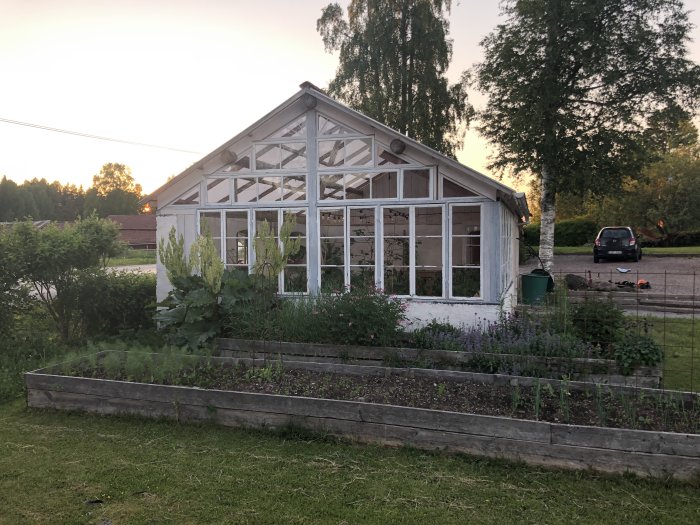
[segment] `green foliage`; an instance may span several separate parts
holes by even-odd
[[[555,228],[554,241],[556,246],[581,246],[593,242],[599,230],[597,222],[587,217],[575,217],[575,218],[560,220],[555,223]],[[540,238],[540,223],[532,223],[527,225],[523,229],[524,239],[527,244],[534,246],[538,245]]]
[[[431,349],[462,350],[455,342],[460,332],[458,328],[448,323],[440,322],[434,319],[425,326],[415,330],[411,334],[411,339],[415,348],[426,349]]]
[[[185,255],[184,237],[181,233],[178,237],[174,225],[169,232],[167,244],[164,238],[160,238],[158,253],[161,262],[165,268],[169,280],[172,284],[176,279],[183,278],[190,276],[192,272],[192,268],[189,261]]]
[[[623,332],[624,324],[624,316],[622,310],[612,301],[592,299],[587,299],[576,305],[573,309],[571,320],[575,334],[582,340],[606,349],[618,341]]]
[[[395,346],[402,336],[401,322],[405,319],[403,303],[372,288],[357,287],[339,294],[324,294],[314,297],[292,297],[280,299],[255,293],[250,300],[237,303],[238,309],[232,309],[226,325],[226,337],[275,339],[294,342],[327,343],[378,346]]]
[[[258,226],[254,242],[255,250],[255,256],[254,272],[256,276],[269,280],[276,279],[287,263],[289,259],[298,254],[301,248],[301,239],[293,236],[296,221],[293,214],[285,214],[279,233],[279,242],[276,233],[266,219]]]
[[[88,337],[95,337],[115,335],[129,331],[134,332],[154,328],[153,315],[155,309],[156,281],[155,275],[131,272],[107,272],[102,269],[82,272],[76,282],[77,300],[82,326],[82,333]]]
[[[467,103],[467,77],[464,73],[458,83],[449,86],[446,75],[452,55],[452,46],[448,36],[449,23],[447,19],[451,6],[450,0],[414,0],[406,2],[351,0],[347,20],[337,2],[326,6],[317,22],[317,30],[321,34],[326,51],[339,53],[339,65],[334,79],[330,82],[328,92],[353,108],[437,150],[454,157],[456,150],[461,146],[465,128],[473,113],[472,107]]]
[[[632,333],[628,333],[618,342],[614,344],[614,356],[621,370],[626,374],[631,373],[634,368],[641,365],[646,366],[655,366],[663,362],[664,356],[663,348],[650,337],[646,335]]]
[[[29,222],[20,223],[11,228],[8,234],[0,237],[0,251],[6,251],[9,262],[16,276],[32,288],[55,323],[64,341],[70,341],[81,337],[82,320],[79,315],[78,279],[85,271],[94,271],[104,265],[106,258],[120,252],[121,247],[117,239],[118,235],[116,227],[113,223],[91,216],[72,225],[66,225],[62,228],[52,224],[40,230],[36,228]]]
[[[483,39],[484,61],[476,67],[477,87],[489,96],[487,106],[479,115],[481,133],[500,149],[491,167],[498,169],[510,168],[516,173],[535,173],[541,183],[541,209],[544,227],[541,231],[540,249],[547,267],[551,261],[556,192],[609,194],[619,189],[625,176],[634,177],[648,159],[642,124],[659,110],[673,105],[685,109],[695,106],[700,88],[700,68],[687,59],[687,43],[691,25],[682,3],[676,0],[603,0],[594,3],[553,0],[506,0],[500,3],[504,22]]]

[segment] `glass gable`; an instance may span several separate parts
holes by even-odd
[[[318,122],[318,136],[329,136],[336,135],[355,134],[356,132],[347,127],[337,123],[333,121],[322,115],[319,115]]]
[[[306,137],[306,115],[301,115],[301,116],[280,129],[267,138],[302,138]]]

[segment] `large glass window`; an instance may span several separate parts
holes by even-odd
[[[268,175],[270,176],[248,177],[238,177],[233,180],[233,188],[234,202],[241,203],[291,201],[301,201],[306,200],[307,196],[306,191],[306,175]]]
[[[194,205],[200,203],[200,191],[199,185],[181,195],[177,200],[172,203],[175,205]]]
[[[439,297],[443,296],[443,206],[434,206],[432,207],[416,207],[414,217],[415,280],[415,295],[420,296]]]
[[[407,169],[403,170],[403,198],[407,199],[422,198],[431,198],[431,170],[428,168],[422,168],[420,169]]]
[[[212,204],[227,204],[231,202],[231,188],[230,186],[231,178],[212,178],[207,180],[206,191],[207,189],[207,203]]]
[[[375,248],[375,207],[367,208],[352,208],[348,209],[349,221],[349,229],[348,236],[349,240],[350,272],[350,286],[373,286],[375,282],[376,253]]]
[[[225,212],[225,244],[226,254],[225,263],[226,267],[239,269],[243,271],[247,272],[249,267],[249,236],[248,231],[249,227],[247,210],[241,210],[239,211],[229,211]]]
[[[480,277],[481,273],[480,250],[480,206],[472,206],[452,205],[451,209],[452,219],[451,256],[452,270],[452,288],[451,292],[453,297],[480,297],[481,284]]]
[[[399,295],[410,295],[410,251],[409,208],[383,208],[383,236],[384,288],[387,293]]]
[[[288,142],[284,143],[262,144],[255,144],[255,170],[260,171],[285,169],[290,170],[301,170],[306,169],[306,142]]]
[[[287,293],[305,293],[308,291],[307,278],[307,250],[308,246],[307,239],[307,223],[306,225],[307,214],[305,210],[284,210],[283,217],[287,220],[292,219],[294,226],[291,235],[291,239],[297,239],[300,243],[300,248],[298,252],[288,258],[286,267],[283,271],[283,277],[282,290]]]
[[[343,138],[345,139],[327,140],[318,140],[318,163],[321,168],[332,167],[350,167],[373,166],[372,142],[372,138]]]
[[[325,292],[335,292],[342,291],[345,286],[345,209],[332,209],[322,208],[319,212],[320,261],[320,282],[321,290]]]
[[[200,228],[201,232],[207,232],[211,235],[213,243],[217,250],[219,257],[221,257],[221,213],[217,211],[218,212],[208,212],[200,214]]]
[[[346,200],[369,199],[396,199],[398,191],[398,173],[393,171],[385,172],[361,172],[345,174],[320,174],[319,179],[319,194],[321,200]]]

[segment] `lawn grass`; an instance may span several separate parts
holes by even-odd
[[[624,476],[607,477],[590,473],[551,471],[504,462],[402,449],[358,445],[312,435],[281,434],[123,417],[104,417],[24,408],[22,400],[0,405],[0,523],[270,523],[650,523],[696,523],[700,521],[698,482],[686,484]]]
[[[647,247],[643,248],[643,253],[646,255],[655,255],[660,256],[664,255],[669,256],[700,255],[700,246],[693,246],[691,247]],[[572,247],[560,246],[555,246],[554,251],[555,255],[588,255],[592,256],[593,252],[592,246],[576,246]],[[539,247],[533,247],[533,248],[537,254]]]
[[[142,265],[149,264],[156,264],[156,250],[151,250],[143,249],[139,250],[135,249],[129,249],[118,256],[109,259],[106,265],[111,267],[116,266]]]
[[[700,392],[700,320],[685,318],[667,318],[649,317],[652,337],[664,348],[664,387],[669,389]]]

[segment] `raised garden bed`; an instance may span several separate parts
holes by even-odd
[[[533,356],[529,355],[464,352],[445,350],[424,350],[404,348],[353,346],[246,340],[223,338],[219,340],[219,348],[222,356],[258,359],[273,359],[369,365],[406,366],[468,371],[508,373],[515,375],[530,375],[553,378],[567,377],[572,380],[614,385],[623,385],[650,388],[659,388],[663,373],[661,367],[638,367],[628,375],[623,375],[615,360],[600,359]]]
[[[48,368],[26,374],[28,406],[85,411],[104,414],[135,414],[150,417],[164,417],[186,422],[212,422],[225,425],[275,429],[291,425],[365,441],[451,451],[523,461],[532,464],[620,473],[629,471],[644,475],[689,479],[700,474],[700,435],[696,433],[651,431],[558,423],[556,410],[548,415],[549,421],[536,421],[498,415],[487,415],[416,406],[397,406],[397,401],[448,408],[468,394],[487,410],[497,411],[517,398],[523,403],[533,394],[526,389],[550,385],[563,401],[561,414],[570,406],[572,419],[596,415],[573,414],[574,408],[591,399],[590,384],[439,370],[398,368],[310,362],[258,363],[266,366],[254,368],[255,360],[235,358],[193,358],[177,373],[164,376],[162,380],[207,386],[203,388],[168,384],[151,384],[104,378],[107,369],[100,364],[108,355],[103,353],[96,358],[79,361],[73,365]],[[697,430],[700,402],[697,395],[682,392],[663,399],[665,392],[625,387],[605,387],[604,397],[632,395],[647,403],[638,410],[644,424],[691,425]],[[330,399],[319,397],[334,392],[349,399]],[[541,404],[541,417],[557,403],[555,399],[552,406]],[[616,408],[610,403],[608,417],[613,420]],[[128,365],[123,368],[114,376],[127,376]],[[161,358],[153,354],[149,362],[157,365]],[[515,416],[521,416],[517,403],[511,407]],[[118,353],[118,359],[128,360],[125,353]],[[59,375],[61,371],[84,376]],[[508,392],[518,392],[517,396],[509,398]],[[387,403],[375,396],[385,396]],[[149,375],[148,364],[143,373]],[[655,405],[661,412],[651,410]]]

